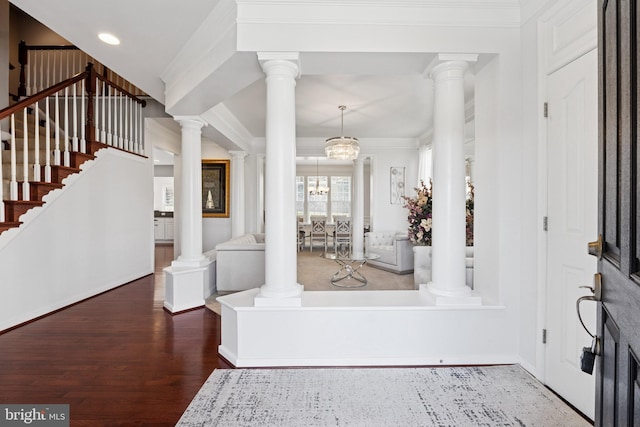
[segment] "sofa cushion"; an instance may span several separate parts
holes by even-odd
[[[237,244],[253,244],[257,243],[254,235],[252,234],[246,234],[229,240],[224,243]]]

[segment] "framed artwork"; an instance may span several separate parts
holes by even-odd
[[[229,217],[229,178],[230,160],[202,160],[202,207],[203,217]]]
[[[394,205],[401,204],[405,203],[402,197],[405,195],[405,167],[390,167],[390,203]]]

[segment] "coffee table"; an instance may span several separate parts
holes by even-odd
[[[335,253],[324,252],[321,256],[327,259],[331,259],[340,265],[340,269],[331,277],[331,282],[334,286],[346,288],[357,288],[366,286],[368,282],[366,278],[358,270],[365,265],[367,260],[381,257],[377,254],[351,253],[346,253],[339,251]],[[352,281],[356,281],[354,285]]]

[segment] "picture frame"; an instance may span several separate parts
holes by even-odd
[[[229,218],[229,188],[230,160],[204,159],[202,161],[202,213],[203,217],[210,217]]]
[[[390,203],[393,205],[399,205],[404,203],[405,189],[405,167],[395,167],[391,166],[390,169]]]

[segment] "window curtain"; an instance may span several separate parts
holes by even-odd
[[[422,180],[427,186],[429,183],[432,178],[432,147],[424,145],[419,148],[418,180],[417,184]]]

